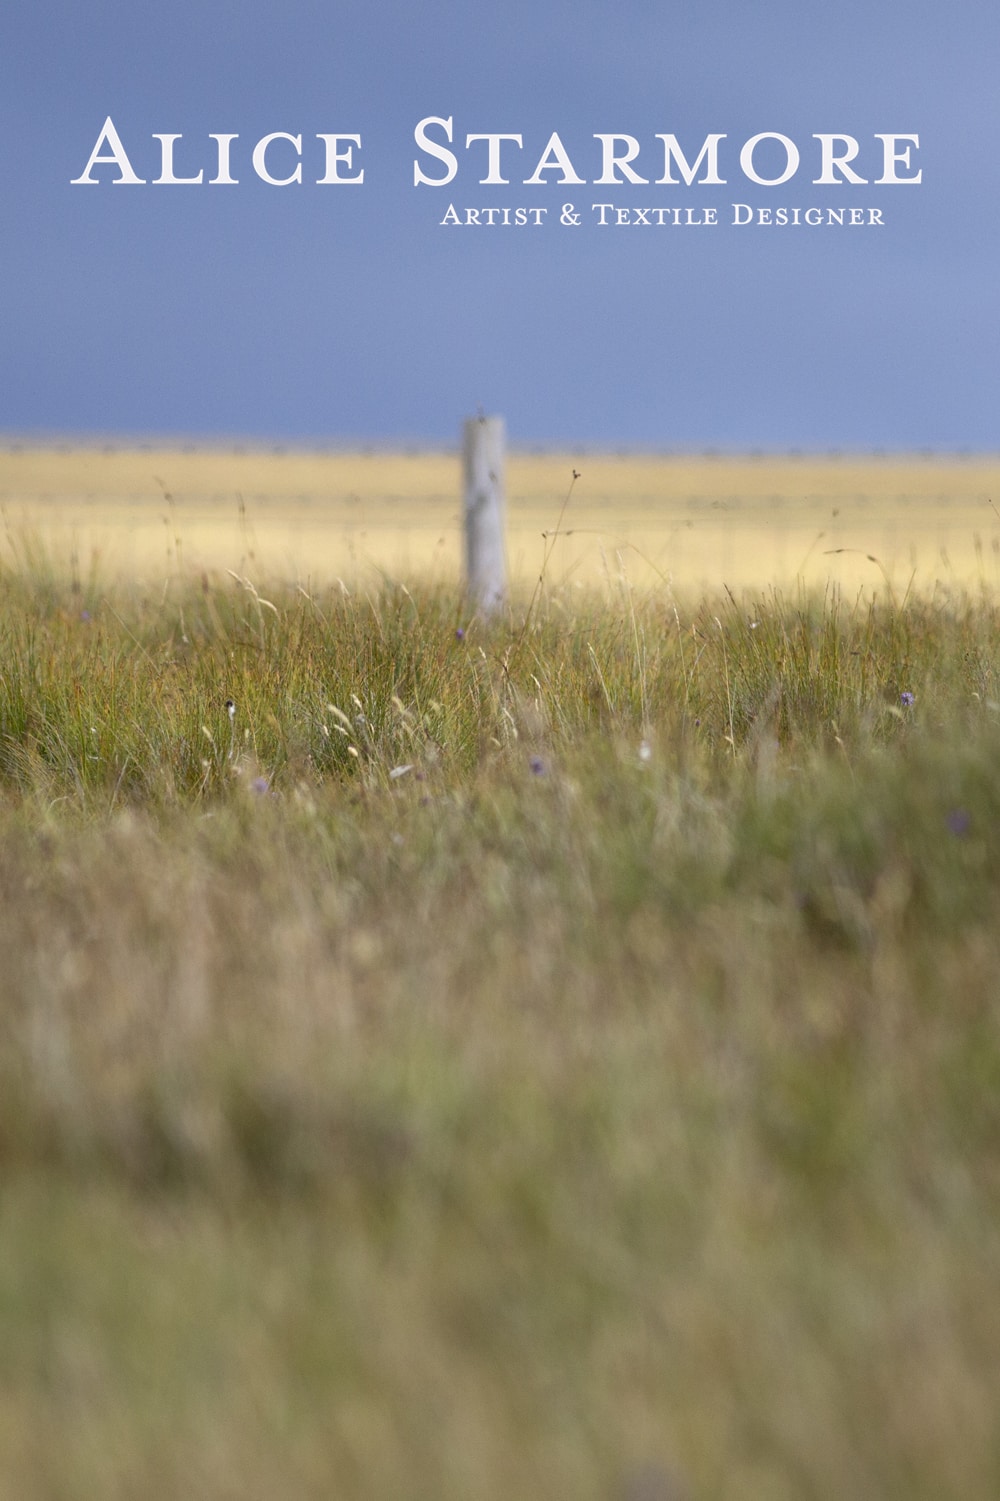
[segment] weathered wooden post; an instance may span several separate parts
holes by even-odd
[[[490,614],[503,607],[507,596],[504,502],[505,426],[503,417],[481,415],[464,421],[463,444],[465,553],[467,591],[471,602],[484,614]]]

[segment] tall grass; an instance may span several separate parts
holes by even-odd
[[[528,612],[484,627],[447,590],[291,591],[242,578],[109,590],[31,567],[0,579],[0,1492],[24,1498],[552,1498],[993,1498],[1000,1490],[1000,1007],[999,611],[989,596],[875,601],[808,596],[677,601],[666,590],[609,601],[542,587]]]

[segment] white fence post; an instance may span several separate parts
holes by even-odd
[[[465,420],[463,434],[464,507],[466,582],[469,598],[480,611],[489,615],[503,606],[507,596],[506,570],[504,473],[505,463],[505,425],[503,417],[480,416]]]

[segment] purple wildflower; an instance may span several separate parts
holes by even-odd
[[[269,779],[265,776],[260,775],[254,778],[250,784],[251,790],[255,795],[262,796],[268,793],[270,789]]]
[[[533,775],[539,776],[545,774],[547,769],[545,761],[538,755],[532,757],[529,763],[530,769]]]
[[[965,808],[957,808],[950,811],[946,818],[946,824],[950,833],[957,837],[964,837],[968,832],[971,825],[971,816]]]
[[[464,640],[465,634],[464,629],[460,626],[455,629],[455,637],[456,641],[461,642]]]
[[[915,703],[915,695],[910,690],[905,690],[901,693],[900,698],[901,704],[905,707],[910,707]]]

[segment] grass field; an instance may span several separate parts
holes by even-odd
[[[202,503],[178,455],[164,492],[84,493],[66,454],[26,475],[37,454],[3,458],[9,530],[0,586],[0,1494],[24,1501],[273,1501],[274,1496],[339,1501],[844,1501],[993,1501],[1000,1489],[1000,632],[986,464],[910,465],[907,495],[951,483],[949,516],[976,515],[979,548],[948,521],[947,558],[909,589],[909,550],[940,562],[941,532],[906,528],[877,486],[878,465],[863,472],[874,515],[899,521],[896,554],[862,529],[849,542],[879,559],[858,586],[714,576],[663,569],[668,540],[636,522],[632,553],[663,557],[651,576],[568,567],[557,542],[537,591],[541,541],[503,620],[470,619],[449,562],[409,573],[365,542],[360,589],[310,547],[283,565],[258,543],[270,502],[247,489],[230,537],[187,530]],[[691,464],[677,490],[710,496],[720,474],[743,517],[802,477],[795,461]],[[152,513],[160,544],[146,553],[108,530],[115,506]],[[527,496],[539,532],[553,527],[565,493],[563,462]],[[575,461],[582,471],[637,481],[626,461]],[[308,490],[325,516],[340,493],[327,477]],[[648,496],[682,472],[649,464]],[[13,513],[41,494],[26,530]]]
[[[822,589],[831,578],[846,594],[884,582],[868,555],[875,555],[901,596],[910,587],[1000,585],[1000,519],[988,502],[1000,503],[1000,458],[714,458],[513,454],[508,461],[508,552],[512,578],[533,583],[543,554],[543,532],[553,529],[575,468],[580,472],[549,567],[549,583],[615,591],[623,575],[638,588],[661,584],[698,592],[798,584]],[[254,572],[270,581],[376,583],[385,577],[455,583],[460,576],[461,478],[457,454],[313,453],[250,450],[35,449],[0,447],[0,496],[8,557],[27,532],[52,560],[126,577],[197,570]]]

